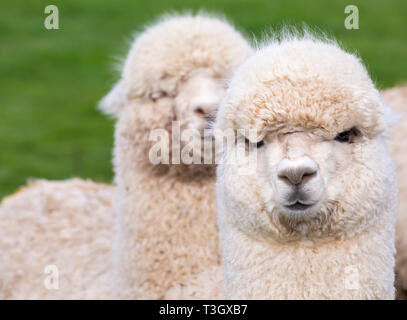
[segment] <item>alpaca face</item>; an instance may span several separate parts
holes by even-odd
[[[299,127],[293,132],[280,131],[266,135],[263,139],[263,145],[257,149],[257,158],[255,163],[250,160],[250,156],[229,148],[225,153],[225,159],[240,154],[241,159],[234,161],[225,160],[218,168],[218,176],[222,176],[218,184],[224,196],[223,200],[232,209],[230,219],[254,235],[270,236],[281,241],[287,241],[305,238],[326,238],[353,231],[362,229],[374,221],[375,216],[382,211],[387,204],[395,180],[391,162],[382,137],[371,139],[360,136],[351,143],[328,139],[317,132],[311,132]]]
[[[224,151],[222,164],[218,166],[218,193],[221,210],[230,223],[255,237],[264,237],[280,241],[329,239],[338,236],[361,231],[375,222],[375,218],[391,203],[395,193],[395,176],[392,164],[382,135],[385,109],[376,91],[359,62],[336,47],[319,43],[298,43],[287,52],[299,54],[290,61],[282,48],[273,48],[272,53],[264,49],[247,62],[237,73],[222,104],[217,121],[217,129],[249,129],[257,131],[257,135],[245,135],[246,152],[238,152],[239,144],[228,146]],[[313,64],[319,61],[331,61],[332,65]],[[347,73],[350,63],[353,74]],[[263,61],[264,55],[269,57]]]
[[[209,70],[198,70],[186,81],[180,85],[179,91],[175,99],[175,115],[177,120],[180,121],[182,128],[184,128],[198,131],[202,136],[204,133],[204,129],[209,129],[212,123],[214,122],[217,110],[222,96],[225,90],[224,86],[220,79],[215,78]]]
[[[214,163],[214,146],[212,136],[212,127],[221,98],[225,91],[224,83],[218,78],[214,77],[212,71],[203,69],[204,70],[197,70],[185,81],[180,84],[173,100],[173,107],[174,115],[171,136],[173,138],[172,145],[172,153],[178,153],[180,157],[179,163],[186,165],[195,164],[205,164],[213,167]],[[179,141],[179,144],[174,144],[174,141]],[[176,151],[178,147],[180,151]]]
[[[316,211],[325,193],[324,179],[321,175],[321,170],[322,164],[318,166],[318,162],[314,160],[317,147],[313,140],[313,136],[300,131],[295,132],[288,132],[280,135],[277,139],[272,141],[274,152],[268,152],[265,156],[269,159],[262,159],[262,162],[268,162],[264,167],[270,174],[275,201],[283,215],[295,217],[310,214]],[[318,147],[326,152],[330,151],[328,146]],[[318,152],[322,154],[325,152]]]
[[[321,208],[332,202],[337,202],[336,198],[342,198],[348,187],[344,174],[351,174],[348,168],[353,167],[353,162],[366,162],[363,158],[359,159],[356,150],[365,142],[364,148],[367,154],[372,153],[369,157],[374,157],[374,150],[370,151],[367,142],[355,128],[339,133],[333,140],[327,139],[315,132],[299,129],[295,131],[282,131],[270,138],[268,152],[260,153],[263,169],[269,172],[275,203],[282,215],[290,219],[303,219],[315,216]],[[365,168],[358,168],[359,173]]]

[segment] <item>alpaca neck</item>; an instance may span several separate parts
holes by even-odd
[[[163,298],[168,290],[175,285],[185,285],[188,278],[203,271],[209,266],[215,265],[220,259],[220,253],[217,233],[215,204],[214,177],[198,179],[192,178],[188,180],[181,176],[167,172],[162,174],[136,166],[132,166],[131,170],[123,170],[120,175],[116,177],[118,206],[116,247],[115,254],[115,278],[117,291],[121,298],[132,299],[158,299]]]
[[[225,269],[225,293],[227,298],[234,299],[394,299],[394,293],[394,245],[393,218],[391,214],[383,214],[377,224],[353,238],[337,240],[322,244],[313,244],[296,242],[284,244],[252,238],[230,223],[224,223],[220,217],[221,240]]]

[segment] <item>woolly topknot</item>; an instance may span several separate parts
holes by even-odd
[[[111,92],[102,100],[100,107],[105,113],[112,114],[117,116],[122,107],[129,99],[146,97],[154,100],[164,95],[176,96],[179,83],[189,78],[190,74],[198,69],[210,69],[213,73],[214,77],[223,78],[229,75],[238,65],[242,63],[251,51],[250,45],[229,23],[214,16],[200,13],[195,15],[191,14],[179,15],[165,15],[155,24],[146,28],[144,32],[136,37],[122,69],[121,79]]]
[[[384,131],[388,126],[391,113],[384,103],[359,58],[342,50],[336,42],[328,39],[319,39],[314,35],[305,32],[304,36],[300,37],[296,34],[286,33],[281,37],[275,37],[248,59],[236,72],[219,112],[223,115],[233,114],[238,111],[237,116],[221,116],[217,125],[219,129],[232,128],[257,129],[261,136],[267,130],[278,130],[284,127],[299,127],[307,129],[322,129],[328,138],[332,138],[342,131],[356,127],[366,135],[372,137]]]

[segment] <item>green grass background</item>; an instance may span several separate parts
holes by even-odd
[[[160,14],[170,10],[197,9],[201,8],[222,12],[250,36],[260,36],[263,31],[289,23],[305,23],[319,28],[338,38],[347,48],[360,54],[379,87],[384,88],[407,82],[407,0],[369,1],[311,0],[215,0],[198,1],[194,0],[171,1],[155,0],[123,0],[119,1],[93,0],[46,1],[38,0],[2,1],[0,13],[0,199],[26,182],[28,178],[64,179],[76,176],[102,181],[112,181],[111,152],[113,141],[113,122],[96,111],[96,104],[109,89],[116,77],[114,70],[115,57],[123,57],[128,47],[128,41],[133,33]],[[344,7],[349,4],[355,4],[359,7],[360,30],[345,30],[344,25]],[[46,30],[44,26],[44,7],[49,4],[56,4],[59,9],[60,30]]]

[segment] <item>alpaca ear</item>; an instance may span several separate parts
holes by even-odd
[[[99,103],[98,108],[104,113],[113,117],[118,118],[120,114],[129,101],[128,98],[128,93],[126,89],[122,80],[120,80],[111,90]]]

